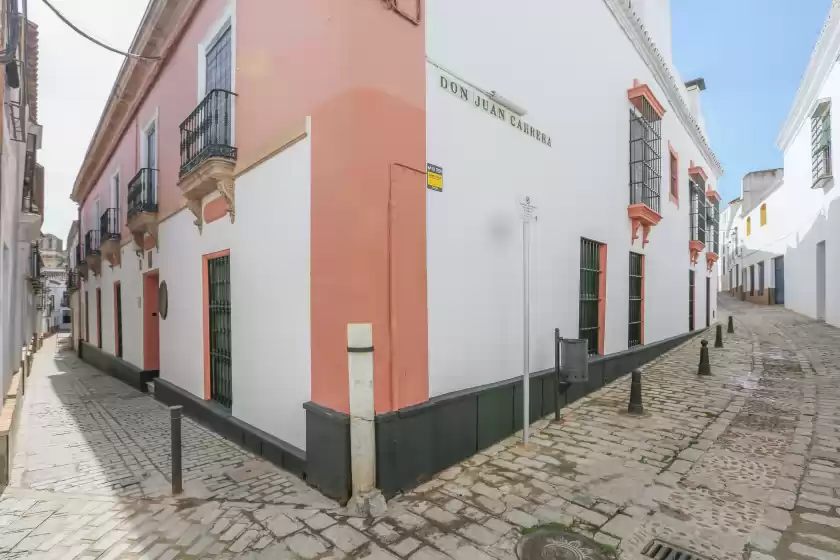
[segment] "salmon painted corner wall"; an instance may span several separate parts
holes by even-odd
[[[236,134],[240,163],[257,161],[277,150],[307,117],[311,117],[312,172],[311,179],[311,400],[344,413],[349,410],[346,327],[348,323],[373,323],[374,342],[374,387],[376,412],[386,412],[428,399],[425,226],[425,27],[406,20],[380,0],[289,0],[282,2],[239,2],[237,8],[237,75]],[[399,4],[419,3],[424,12],[423,0],[409,0]]]

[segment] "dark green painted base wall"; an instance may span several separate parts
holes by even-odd
[[[79,341],[78,355],[81,359],[95,367],[113,376],[131,386],[143,392],[147,392],[147,382],[158,377],[158,370],[142,370],[120,358],[105,352],[95,346],[91,345],[84,341]]]

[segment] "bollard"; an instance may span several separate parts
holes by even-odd
[[[637,370],[633,370],[631,376],[630,401],[628,407],[628,413],[640,415],[644,413],[642,400],[641,371]]]
[[[182,406],[170,406],[171,450],[171,468],[172,466],[171,480],[172,494],[177,495],[182,493],[182,461],[181,432]]]
[[[730,315],[728,318],[728,322],[727,333],[729,334],[733,334],[734,332],[734,325],[733,316]]]
[[[701,340],[701,345],[700,360],[698,370],[698,375],[711,375],[711,372],[709,359],[708,342],[706,339]]]
[[[722,348],[724,347],[723,343],[722,334],[722,325],[718,324],[716,327],[716,335],[714,347],[717,348]]]
[[[25,359],[21,359],[19,382],[21,386],[21,390],[20,391],[21,395],[25,395],[27,371],[26,370]]]

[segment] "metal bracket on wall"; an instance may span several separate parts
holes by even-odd
[[[384,0],[387,6],[393,11],[405,19],[416,25],[420,25],[422,16],[421,0]],[[401,1],[412,1],[416,3],[416,11],[415,15],[412,15],[401,8],[400,5]]]

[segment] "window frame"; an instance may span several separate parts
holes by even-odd
[[[679,154],[674,149],[669,140],[668,146],[669,148],[669,163],[670,167],[669,184],[669,198],[679,209]]]
[[[760,208],[760,227],[764,227],[767,223],[767,204],[763,203]]]
[[[812,172],[812,188],[818,188],[831,180],[833,176],[832,157],[831,124],[831,99],[820,100],[811,116],[811,138]],[[821,137],[825,138],[823,144],[818,143]],[[822,170],[822,174],[818,174],[818,170]]]
[[[751,217],[747,217],[746,222],[746,235],[748,238],[751,234]]]
[[[228,0],[224,10],[215,23],[208,28],[206,34],[197,46],[197,104],[203,100],[207,94],[206,85],[206,74],[207,54],[215,45],[218,39],[229,29],[231,34],[230,38],[231,92],[236,93],[237,24],[236,19],[235,0]],[[231,123],[230,138],[231,146],[236,146],[236,103],[232,102],[230,110]]]

